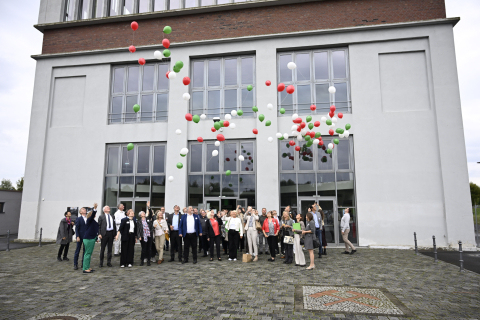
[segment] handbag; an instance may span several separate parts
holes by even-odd
[[[292,236],[284,236],[283,243],[286,244],[293,244],[294,240]]]
[[[257,220],[255,223],[256,230],[260,232],[262,232],[263,229],[259,221]]]
[[[169,241],[169,233],[165,232],[164,235],[165,233],[165,240],[168,241]]]
[[[313,241],[313,246],[314,248],[318,248],[320,247],[320,243],[318,239],[316,238],[314,238]]]

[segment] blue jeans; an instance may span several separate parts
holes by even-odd
[[[322,228],[316,228],[316,229],[315,233],[318,239],[320,244],[319,251],[319,256],[321,256],[322,248]]]
[[[82,263],[83,265],[83,259],[85,252],[85,245],[84,247],[83,243],[83,239],[80,239],[80,242],[77,242],[76,247],[75,253],[74,256],[74,265],[78,265],[78,261],[80,250],[82,246],[83,245]]]

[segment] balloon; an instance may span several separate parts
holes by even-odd
[[[306,122],[310,122],[312,120],[312,116],[308,115],[306,118]]]
[[[310,108],[311,111],[315,111],[316,110],[316,106],[315,105],[311,105]]]
[[[225,120],[223,123],[224,128],[225,127],[228,127],[230,125],[229,121]]]
[[[253,86],[252,85],[248,85],[247,88],[248,91],[252,91],[253,90]]]
[[[312,139],[316,137],[315,136],[316,133],[312,131],[308,133],[309,135]]]
[[[278,138],[280,140],[284,140],[284,139],[283,135],[282,137]]]
[[[174,177],[173,176],[169,176],[168,179],[171,183],[174,179]]]
[[[321,121],[324,122],[328,119],[324,116],[322,118],[321,116]]]
[[[344,137],[347,138],[349,137],[349,132],[350,131],[346,130],[344,132]]]
[[[314,124],[313,123],[309,123],[308,126],[309,129],[312,130],[314,126]]]
[[[268,139],[268,143],[269,141],[270,143],[274,140],[273,139],[272,137],[268,137],[267,141]]]
[[[281,133],[277,133],[276,136],[276,138],[281,138],[282,136],[282,134]]]
[[[188,112],[185,116],[185,119],[188,121],[192,121],[193,118],[191,114],[189,113]]]
[[[179,73],[181,70],[182,69],[176,66],[175,67],[174,65],[173,70],[175,73]]]
[[[138,62],[140,65],[145,65],[146,62],[144,58],[140,58],[139,57]]]
[[[340,139],[341,138],[344,138],[344,134],[339,134]]]
[[[347,123],[345,126],[345,129],[348,130],[351,128],[351,125]]]
[[[225,120],[231,120],[231,115],[229,114],[225,114],[224,118],[225,116]]]
[[[271,85],[271,81],[269,80],[268,79],[265,83],[266,86],[270,86]]]
[[[136,103],[133,107],[133,111],[136,113],[140,110],[140,106],[137,104]]]
[[[180,129],[178,129],[174,132],[178,135],[182,135],[180,134],[182,133]]]
[[[306,127],[306,123],[305,122],[301,122],[300,125],[300,126],[302,129]]]
[[[165,26],[163,30],[164,33],[166,34],[170,34],[172,32],[172,28],[169,26]]]
[[[311,137],[309,135],[305,135],[304,139],[307,141],[311,140]]]
[[[134,148],[134,144],[133,143],[129,143],[127,146],[127,150],[129,151],[133,149]]]
[[[339,143],[339,138],[338,140],[337,138],[333,140],[334,143],[338,145]]]
[[[218,134],[217,136],[217,140],[220,141],[224,141],[225,139],[225,138],[222,134]]]
[[[214,128],[217,130],[218,130],[222,127],[221,126],[220,122],[215,122],[214,124]]]
[[[188,154],[188,150],[189,152],[188,148],[182,148],[180,152],[180,154],[184,155]]]
[[[226,176],[230,176],[231,175],[231,171],[229,170],[228,169],[225,173]]]
[[[186,101],[190,100],[190,94],[188,93],[184,93],[182,97],[184,98],[182,99]]]
[[[330,126],[331,124],[332,126],[332,120],[328,119],[326,120],[326,124]]]
[[[169,79],[169,73],[172,71],[167,71],[166,74],[166,78]]]
[[[258,112],[258,108],[255,106],[253,106],[252,109],[253,112]]]
[[[164,57],[170,57],[171,53],[169,49],[164,49],[162,53]]]
[[[329,112],[328,114],[330,118],[333,118],[335,113],[333,112]]]
[[[216,132],[218,130],[214,127],[212,127],[211,130],[212,132]]]
[[[313,144],[313,140],[311,140],[307,142],[306,146],[309,147]]]
[[[334,93],[336,92],[336,88],[334,86],[330,86],[328,89],[329,93],[333,94]]]
[[[338,119],[336,117],[332,117],[332,121],[333,123],[337,123]]]
[[[244,161],[244,156],[243,155],[239,155],[238,158],[240,161]]]
[[[315,139],[313,140],[313,144],[318,145],[320,141],[321,140]]]
[[[277,87],[277,91],[280,92],[281,92],[285,89],[285,85],[284,83],[280,83]]]
[[[285,113],[285,109],[284,108],[280,108],[280,111],[279,109],[280,114],[284,114]]]
[[[251,131],[255,134],[258,134],[258,130],[255,128]]]
[[[170,46],[170,41],[166,38],[162,40],[162,44],[167,50]]]
[[[294,120],[298,118],[298,114],[293,114],[292,116],[292,120]]]
[[[323,146],[324,144],[325,143],[321,140],[320,139],[319,146]]]
[[[180,162],[179,161],[176,165],[178,169],[182,169],[183,168],[183,164]]]
[[[271,121],[269,120],[268,120],[265,122],[265,126],[270,126],[271,125]]]
[[[129,51],[132,53],[134,53],[136,50],[135,46],[131,45],[129,47]]]
[[[268,109],[271,110],[273,109],[273,105],[270,103],[268,103],[267,106]]]
[[[334,135],[334,131],[335,130],[331,129],[330,128],[329,133],[332,137]]]
[[[292,132],[293,131],[297,130],[298,127],[295,123],[291,128]]]
[[[290,140],[289,143],[290,146],[294,146],[295,145],[295,141],[294,140]]]
[[[265,118],[266,117],[262,114],[261,113],[258,117],[259,121],[262,122],[263,122],[263,121]]]
[[[329,154],[332,154],[332,149],[328,149],[326,152]]]
[[[286,139],[288,139],[289,136],[288,133],[284,133],[286,134],[283,134],[283,138]]]
[[[216,157],[217,155],[218,157],[218,150],[213,150],[212,152],[212,156]]]
[[[194,115],[192,119],[194,123],[198,123],[200,121],[200,117],[198,115]]]
[[[321,133],[320,132],[316,132],[314,136],[316,138],[320,138],[321,141],[322,137],[321,139]]]
[[[299,117],[297,117],[297,118],[293,120],[293,122],[298,124],[302,123],[302,119]]]
[[[203,138],[202,137],[198,137],[197,140],[199,142],[203,142]]]
[[[232,110],[231,112],[231,116],[236,116],[237,115],[237,111],[236,110]]]
[[[201,120],[205,120],[206,119],[206,115],[204,114],[203,114],[200,116]]]
[[[157,50],[154,52],[154,57],[159,60],[162,60],[163,59],[163,55],[161,51]]]
[[[338,118],[341,119],[343,118],[343,113],[338,113]]]
[[[230,127],[231,129],[235,129],[236,126],[235,123],[230,123]]]
[[[176,77],[176,73],[172,71],[170,73],[169,71],[168,77],[170,80],[174,80]]]
[[[328,144],[328,149],[333,149],[333,144],[331,143]]]
[[[300,146],[296,146],[295,148],[295,152],[296,150],[297,152],[301,150],[301,147]]]
[[[181,61],[177,61],[175,64],[175,66],[181,69],[182,67],[183,69],[184,63]]]
[[[134,32],[135,31],[137,30],[139,26],[137,22],[135,21],[134,20],[131,24],[131,28]]]
[[[220,141],[215,141],[214,145],[215,143],[215,146],[219,147],[220,145]]]
[[[299,124],[296,129],[296,131],[300,132],[302,128],[301,127]]]
[[[336,133],[341,134],[342,133],[342,129],[341,128],[337,128],[335,131]]]
[[[315,127],[319,127],[321,125],[320,121],[315,121],[314,124]]]
[[[237,110],[237,114],[238,116],[242,116],[243,115],[243,111],[241,110]]]
[[[292,94],[295,90],[295,87],[293,85],[289,85],[286,90],[288,94]]]
[[[183,84],[185,85],[189,85],[191,81],[189,77],[184,77],[183,80]]]
[[[336,110],[336,108],[333,104],[330,108],[330,112],[335,112]]]
[[[307,131],[306,129],[302,129],[301,132],[302,135],[305,135]]]
[[[289,62],[287,65],[288,69],[292,70],[296,68],[296,64],[293,62]]]

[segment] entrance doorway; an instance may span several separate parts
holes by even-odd
[[[136,198],[133,200],[130,198],[120,198],[118,201],[124,205],[124,212],[126,213],[129,209],[133,209],[135,213],[135,216],[138,217],[138,214],[142,211],[146,212],[147,208],[147,204],[148,198]]]
[[[210,198],[206,197],[204,201],[205,201],[205,210],[217,209],[217,212],[221,210],[234,210],[238,207],[236,206],[239,205],[242,207],[246,207],[247,201],[247,199],[241,199],[225,197],[220,197]]]
[[[339,222],[337,206],[335,197],[322,197],[316,196],[312,197],[299,197],[299,207],[303,216],[307,214],[309,208],[316,202],[322,209],[324,213],[324,219],[325,235],[327,243],[338,245],[341,240],[341,235],[339,231]]]

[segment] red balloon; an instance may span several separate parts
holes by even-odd
[[[141,65],[145,65],[146,62],[144,58],[140,58],[138,61],[139,64]]]
[[[290,140],[289,143],[290,146],[294,146],[295,145],[295,141],[294,140]]]
[[[299,118],[297,118],[294,120],[293,121],[294,123],[299,124],[303,121],[302,120],[299,116]]]
[[[286,89],[286,90],[288,94],[292,94],[295,90],[295,87],[293,85],[289,85]]]
[[[170,42],[169,40],[165,38],[165,39],[162,40],[162,44],[167,50],[170,46]]]
[[[203,142],[203,138],[202,137],[198,137],[197,140],[199,142]],[[213,127],[213,129],[214,129],[214,128]]]
[[[258,134],[258,130],[257,129],[253,129],[252,131],[254,134]]]
[[[270,86],[271,85],[271,81],[269,80],[268,79],[265,83],[266,86]]]
[[[226,161],[230,161],[230,158],[226,158]]]
[[[136,50],[135,46],[131,45],[129,47],[129,51],[132,53],[134,53]]]
[[[295,149],[295,151],[300,151],[301,150],[300,146],[296,146]]]
[[[184,77],[183,80],[183,84],[185,85],[189,85],[191,81],[189,77]]]
[[[300,125],[298,126],[297,127],[297,131],[300,132],[301,132],[301,128],[302,129]]]
[[[310,136],[313,140],[315,136],[315,131],[314,133],[313,131],[309,133]]]
[[[169,79],[169,77],[168,76],[171,71],[167,71],[166,74],[166,78]]]
[[[211,130],[212,132],[216,132],[216,131],[215,127],[212,127]]]
[[[315,105],[311,105],[310,108],[311,111],[315,111],[316,110],[316,106]]]
[[[319,127],[321,123],[319,122],[321,121],[315,121],[314,124],[315,127]]]
[[[318,138],[321,142],[322,141],[322,137],[321,136]]]
[[[335,130],[331,129],[330,128],[329,133],[332,137],[334,135],[334,131]]]
[[[285,89],[285,85],[284,83],[280,83],[277,87],[277,91],[280,92],[281,92]]]
[[[246,167],[245,170],[248,171],[249,171],[249,167]]]
[[[324,144],[325,143],[321,140],[320,139],[319,145],[324,147],[321,149],[325,150],[325,146],[323,146]]]
[[[134,32],[135,31],[137,30],[139,25],[138,24],[136,21],[133,21],[131,24],[131,28]]]
[[[250,160],[252,160],[252,157],[250,156],[247,158]]]
[[[222,134],[218,134],[217,136],[217,140],[220,141],[224,141],[225,139],[225,138]]]
[[[342,119],[343,117],[343,113],[338,113],[338,118]]]
[[[330,112],[329,115],[332,119],[335,114],[334,112]]]
[[[185,119],[188,121],[192,121],[193,118],[191,114],[189,113],[188,112],[185,116]]]
[[[229,125],[229,121],[224,121],[223,123],[224,127],[228,127]]]
[[[330,108],[331,113],[332,112],[335,112],[336,108],[333,104]]]
[[[302,129],[305,128],[306,124],[305,122],[302,122],[301,121],[300,126]]]

